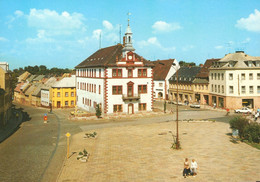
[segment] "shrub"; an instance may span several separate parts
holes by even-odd
[[[100,118],[101,114],[102,114],[99,104],[97,104],[96,107],[96,114],[97,118]]]
[[[244,130],[244,138],[250,142],[260,143],[260,125],[257,123],[252,123],[248,125],[247,125]]]
[[[233,117],[229,122],[231,130],[232,129],[237,129],[239,133],[238,134],[240,138],[243,138],[244,134],[245,127],[249,125],[249,120],[247,118],[239,116],[235,117]]]

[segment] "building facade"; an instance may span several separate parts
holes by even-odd
[[[75,107],[76,101],[76,92],[75,75],[70,76],[72,77],[66,77],[59,81],[55,84],[52,87],[50,97],[51,97],[50,99],[52,104],[52,108],[71,108]]]
[[[144,59],[134,52],[135,50],[132,45],[132,32],[128,23],[128,26],[124,38],[124,43],[113,46],[100,49],[78,65],[76,67],[77,97],[77,105],[78,107],[88,111],[95,111],[96,105],[99,104],[103,114],[122,113],[131,114],[144,111],[151,111],[153,106],[153,63]]]
[[[178,98],[178,102],[183,103],[192,103],[196,101],[195,96],[194,90],[194,86],[193,82],[195,78],[199,71],[200,71],[201,67],[181,67],[178,71],[178,77],[176,73],[169,79],[170,85],[170,100],[173,101],[177,101],[177,96]],[[178,85],[178,96],[177,93],[177,87]],[[177,80],[178,80],[178,84],[177,85]]]
[[[223,108],[236,109],[240,108],[244,106],[255,109],[260,107],[260,57],[254,57],[246,54],[242,51],[237,51],[234,53],[225,55],[223,58],[218,61],[213,63],[212,67],[210,69],[210,80],[209,78],[210,86],[210,104],[212,105],[216,104],[217,107]]]
[[[6,125],[11,116],[12,97],[11,84],[11,78],[9,72],[8,74],[9,68],[9,64],[5,62],[1,62],[0,65],[0,104],[0,127],[2,127]]]
[[[153,70],[154,70],[154,97],[155,99],[159,99],[168,100],[169,98],[169,78],[175,73],[178,68],[179,70],[179,65],[176,59],[170,59],[168,60],[160,60],[154,61],[155,66]]]

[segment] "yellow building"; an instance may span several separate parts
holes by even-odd
[[[52,87],[50,93],[50,99],[52,104],[52,108],[70,108],[75,107],[76,103],[76,90],[75,77],[74,75],[71,77],[66,77],[61,80],[54,85]]]
[[[10,119],[11,115],[12,98],[11,85],[11,78],[9,72],[8,74],[9,67],[8,63],[4,62],[1,62],[0,65],[0,127],[6,125],[8,120]]]

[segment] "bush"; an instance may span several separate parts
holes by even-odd
[[[102,113],[101,110],[99,106],[99,104],[97,104],[96,107],[96,114],[97,118],[101,118],[100,117]]]
[[[244,117],[239,116],[232,118],[229,122],[231,130],[232,129],[237,129],[239,133],[238,134],[240,138],[243,138],[244,134],[244,131],[247,125],[248,127],[249,123],[249,120]]]
[[[248,140],[249,142],[260,143],[260,125],[257,123],[252,123],[248,125],[247,125],[244,130],[244,139]]]

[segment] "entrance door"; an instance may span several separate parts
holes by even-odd
[[[57,101],[57,108],[60,108],[61,104],[60,101]]]
[[[133,114],[133,104],[128,104],[128,114]]]

